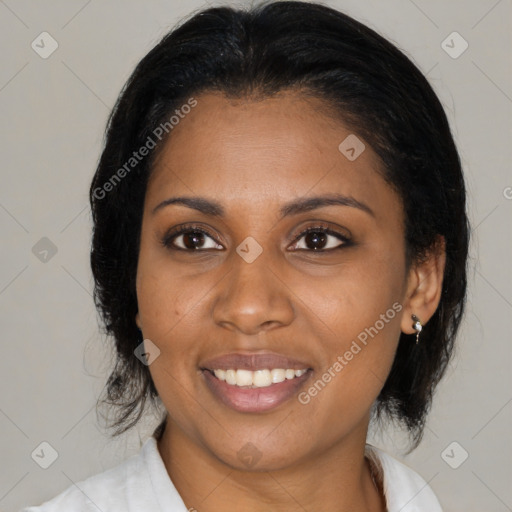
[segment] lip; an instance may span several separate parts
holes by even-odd
[[[259,413],[274,409],[294,396],[309,378],[312,372],[311,368],[301,376],[265,387],[259,388],[243,388],[230,384],[215,377],[211,370],[207,369],[202,369],[202,375],[203,375],[207,386],[216,398],[222,403],[230,408],[239,412],[252,413]],[[221,369],[221,365],[214,368]],[[302,366],[303,369],[308,366]],[[213,361],[217,364],[217,360]]]
[[[292,369],[296,370],[305,369],[312,369],[311,365],[305,362],[275,353],[270,352],[258,353],[248,353],[239,352],[235,353],[230,353],[207,360],[200,365],[201,369],[213,370],[218,369],[226,370],[233,369],[245,369],[254,371],[261,369]]]

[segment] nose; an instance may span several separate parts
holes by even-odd
[[[222,280],[217,289],[217,295],[213,308],[213,317],[216,324],[231,330],[237,330],[248,335],[288,325],[293,321],[295,314],[291,298],[293,294],[279,273],[274,265],[270,265],[269,257],[264,250],[259,257],[249,264],[237,254],[233,254],[231,268],[226,277]]]

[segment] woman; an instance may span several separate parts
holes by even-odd
[[[369,423],[384,417],[401,422],[409,430],[413,447],[419,443],[435,386],[445,371],[462,316],[466,290],[466,263],[469,233],[461,165],[443,108],[425,78],[404,54],[372,30],[338,11],[312,3],[274,2],[247,10],[212,8],[200,12],[165,37],[137,66],[120,96],[109,122],[103,153],[90,189],[94,226],[91,260],[98,308],[117,348],[117,363],[109,380],[107,401],[118,405],[117,435],[138,422],[147,399],[166,407],[163,421],[138,454],[113,469],[90,478],[31,511],[116,510],[242,510],[403,511],[441,511],[433,491],[419,475],[384,452],[366,444]]]

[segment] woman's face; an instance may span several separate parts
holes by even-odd
[[[149,367],[154,383],[169,414],[168,427],[227,465],[240,468],[274,469],[308,460],[345,441],[365,439],[370,409],[387,378],[398,343],[408,286],[404,240],[404,221],[400,198],[378,173],[380,161],[368,144],[364,147],[344,125],[322,115],[319,102],[288,92],[261,101],[231,100],[213,92],[197,97],[197,105],[175,126],[149,181],[145,200],[137,276],[138,323],[147,338],[161,351]],[[170,198],[201,198],[194,207]],[[186,225],[189,232],[172,237],[172,231]],[[308,370],[295,378],[287,370]],[[336,198],[341,201],[329,204],[317,198]]]

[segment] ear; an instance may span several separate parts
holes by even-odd
[[[138,328],[142,330],[142,324],[141,326],[140,316],[138,312],[137,313],[135,317],[136,324],[138,327]]]
[[[444,237],[438,235],[437,241],[421,261],[412,264],[408,275],[406,296],[404,300],[404,308],[401,323],[401,330],[406,334],[412,334],[416,332],[413,327],[412,314],[416,315],[424,326],[435,312],[440,302],[446,258],[446,245]]]

